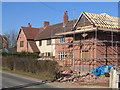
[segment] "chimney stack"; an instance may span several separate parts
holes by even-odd
[[[63,26],[65,26],[68,22],[68,11],[66,11],[65,13],[64,11],[63,22]]]
[[[32,27],[33,26],[29,23],[28,22],[28,27]]]
[[[51,24],[47,21],[44,21],[44,27],[46,27],[50,25]]]

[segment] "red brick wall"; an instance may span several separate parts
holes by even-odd
[[[8,48],[8,41],[6,39],[5,40],[3,36],[2,41],[2,48]]]
[[[59,64],[64,66],[68,66],[68,65],[72,66],[72,61],[74,60],[69,58],[70,51],[72,51],[72,49],[74,53],[75,66],[77,66],[81,67],[81,65],[84,67],[93,68],[97,66],[103,65],[106,64],[106,59],[103,58],[106,58],[106,54],[107,56],[107,58],[114,57],[120,57],[120,45],[116,46],[116,45],[115,43],[112,47],[111,44],[112,43],[88,43],[74,44],[74,50],[72,45],[59,45],[59,43],[59,39],[56,39],[56,43],[57,45],[58,44],[57,46],[56,44],[56,55],[55,56],[57,61],[58,57],[58,52],[62,52],[65,51],[67,55],[66,54],[66,58],[65,60],[67,61],[58,61]],[[86,39],[82,37],[82,34],[75,35],[76,37],[74,41],[75,43],[79,42],[88,41],[94,41],[95,39],[95,34],[93,33],[88,33],[88,37],[87,35]],[[111,36],[110,36],[108,35],[112,35],[109,33],[110,34],[106,33],[104,34],[99,32],[98,37],[97,35],[98,40],[105,40],[103,39],[111,40]],[[95,59],[90,59],[88,60],[84,59],[80,59],[81,57],[81,51],[83,50],[88,50],[89,52],[89,58],[93,58]],[[117,64],[113,61],[117,61],[119,59],[107,59],[107,64],[111,65],[115,65]],[[66,37],[65,39],[65,43],[70,43],[72,40],[73,39],[72,36],[70,37]],[[116,37],[119,37],[115,35],[113,36],[114,40],[116,40]],[[117,40],[119,40],[120,38]]]
[[[26,52],[33,52],[33,51],[28,41],[28,51]]]
[[[119,59],[116,58],[120,57],[120,53],[119,48],[120,50],[120,44],[115,42],[112,44],[111,42],[107,43],[109,42],[105,42],[103,43],[97,43],[97,57],[102,58],[106,58],[106,57],[109,59],[101,59],[97,60],[101,63],[98,64],[105,64],[112,65],[116,65],[119,63],[116,63]],[[111,33],[112,32],[107,32],[109,33],[99,33],[98,35],[98,39],[101,40],[106,39],[110,41],[112,41],[113,38],[113,41],[120,41],[120,36],[118,34],[114,33],[112,38]],[[107,60],[107,64],[106,62]],[[102,61],[104,62],[101,62]]]
[[[29,52],[33,52],[30,45],[29,44],[23,31],[22,29],[21,31],[18,38],[17,43],[17,52],[21,52],[24,51]],[[20,47],[20,41],[24,41],[24,47]]]
[[[58,56],[58,52],[64,52],[65,50],[67,57],[66,56],[67,60],[68,61],[59,61],[59,64],[62,65],[68,64],[69,65],[70,64],[71,66],[71,62],[72,62],[70,58],[69,60],[69,53],[67,52],[72,51],[72,47],[69,46],[71,45],[59,45],[60,39],[56,39],[56,42],[55,43],[57,44],[55,49],[56,51],[55,52],[55,56],[56,60],[59,60]],[[65,43],[70,43],[72,41],[72,37],[66,37],[65,39]]]

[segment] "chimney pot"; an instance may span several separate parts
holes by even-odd
[[[64,12],[63,21],[63,26],[65,26],[68,22],[68,11],[66,11]]]
[[[46,27],[50,25],[51,24],[47,21],[44,21],[44,27]]]
[[[29,23],[28,22],[28,27],[32,27],[33,26]]]

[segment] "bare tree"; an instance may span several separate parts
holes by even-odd
[[[11,31],[5,33],[6,36],[8,40],[8,46],[9,48],[13,48],[16,47],[17,43],[16,45],[17,41],[17,32],[15,30],[11,30]]]

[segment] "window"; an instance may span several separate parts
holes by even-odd
[[[64,43],[65,42],[65,38],[63,37],[61,38],[60,39],[60,43]]]
[[[65,52],[58,52],[58,56],[59,60],[65,60],[66,54]]]
[[[40,47],[42,45],[42,41],[40,39],[39,44]]]
[[[51,45],[51,39],[48,39],[47,41],[47,45]]]
[[[44,53],[41,53],[41,56],[44,56]]]
[[[47,57],[53,56],[53,53],[51,52],[47,52],[40,54],[43,56],[49,56]]]
[[[82,58],[89,58],[89,54],[88,50],[83,50],[82,53]]]
[[[50,52],[49,51],[47,56],[50,56]]]
[[[52,52],[48,52],[47,55],[48,56],[53,56],[53,53]]]
[[[53,53],[51,51],[50,56],[53,56]]]
[[[24,41],[20,41],[20,47],[24,47]]]

